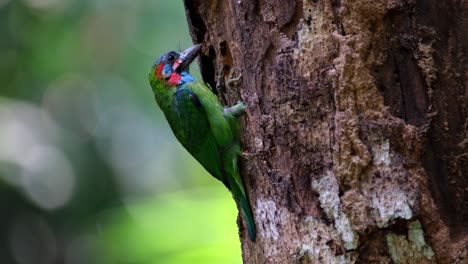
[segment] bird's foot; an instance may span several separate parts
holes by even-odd
[[[256,152],[254,152],[242,151],[240,155],[241,155],[241,157],[246,159],[253,158],[260,156],[260,153]]]
[[[226,83],[229,88],[233,87],[237,88],[242,79],[242,75],[240,72],[239,75],[236,77],[234,77],[234,71],[231,71],[229,75]]]
[[[244,102],[240,101],[237,101],[239,102],[235,105],[228,108],[224,108],[224,113],[229,114],[235,117],[239,117],[243,115],[246,111],[245,112],[246,107]]]

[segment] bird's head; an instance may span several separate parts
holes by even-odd
[[[157,59],[153,65],[149,77],[150,83],[157,82],[162,83],[166,86],[178,86],[188,82],[195,81],[195,80],[189,73],[189,67],[191,63],[195,60],[199,53],[201,48],[201,44],[198,44],[180,53],[180,52],[171,51],[164,54]]]

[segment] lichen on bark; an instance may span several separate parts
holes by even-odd
[[[460,135],[467,135],[466,102],[445,107],[442,98],[454,99],[455,93],[468,100],[468,94],[459,77],[466,70],[466,66],[459,66],[454,58],[466,61],[461,27],[455,23],[453,29],[448,27],[442,15],[455,10],[456,2],[389,0],[345,1],[341,0],[249,1],[185,0],[191,34],[195,42],[204,44],[200,67],[206,83],[214,83],[215,76],[224,70],[225,76],[242,76],[236,84],[220,94],[220,98],[231,104],[241,99],[246,102],[248,109],[243,125],[245,132],[242,139],[244,154],[239,162],[259,230],[256,242],[252,243],[247,238],[243,222],[239,221],[244,261],[250,263],[462,263],[467,260],[467,232],[455,235],[466,215],[467,204],[462,199],[467,196],[459,187],[455,188],[456,197],[446,193],[454,183],[445,183],[450,179],[467,188],[462,169],[466,162],[462,155],[468,151]],[[450,199],[457,201],[456,212],[462,212],[460,217],[444,207]],[[437,155],[437,150],[454,159],[453,164]],[[455,109],[461,113],[452,119],[447,109]],[[439,136],[447,141],[447,146],[437,142]],[[425,17],[425,12],[434,17],[432,21]],[[441,70],[453,79],[441,76]]]
[[[426,242],[424,238],[424,232],[421,225],[419,221],[415,220],[415,221],[407,223],[408,232],[405,234],[396,234],[390,231],[386,236],[387,244],[392,261],[397,264],[402,263],[435,263],[435,255],[432,249]]]

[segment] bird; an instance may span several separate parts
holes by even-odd
[[[245,112],[246,105],[241,101],[231,107],[224,108],[218,98],[206,84],[192,76],[189,71],[189,67],[199,54],[201,50],[202,44],[197,44],[182,52],[170,51],[158,57],[152,66],[149,75],[149,82],[158,106],[162,111],[175,136],[181,144],[210,174],[220,181],[229,189],[245,220],[250,241],[255,241],[256,235],[256,229],[252,209],[245,190],[243,181],[239,174],[238,163],[238,158],[241,154],[240,139],[240,124],[239,119]]]

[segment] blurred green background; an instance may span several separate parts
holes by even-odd
[[[192,44],[188,32],[182,1],[143,0],[0,0],[0,249],[0,263],[37,264],[65,263],[69,264],[94,263],[242,263],[236,223],[237,210],[229,192],[192,159],[175,139],[154,100],[147,78],[150,67],[158,55],[170,50],[183,50]]]

